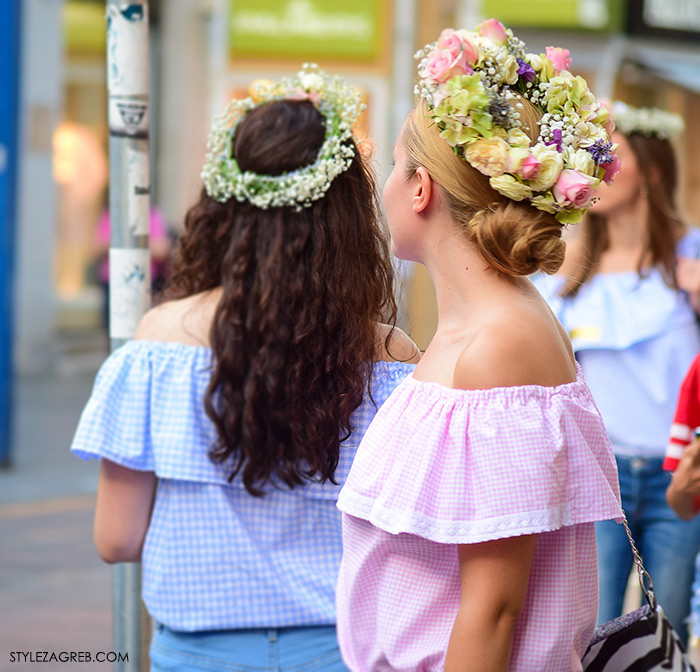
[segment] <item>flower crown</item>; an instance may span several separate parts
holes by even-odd
[[[527,202],[539,209],[554,215],[560,223],[577,223],[591,204],[594,191],[602,181],[610,182],[621,165],[609,136],[613,127],[608,108],[595,100],[584,79],[569,72],[569,50],[548,47],[545,54],[526,53],[524,43],[495,19],[488,19],[473,31],[444,29],[438,40],[417,52],[419,81],[414,91],[423,99],[443,138],[453,147],[453,151],[489,179],[492,188],[510,199]],[[520,111],[524,108],[523,97],[544,113],[538,124],[539,134],[534,144],[523,130]]]
[[[680,115],[657,108],[644,108],[634,107],[620,101],[614,101],[612,105],[612,115],[616,128],[624,135],[637,133],[650,137],[666,140],[679,134],[684,130],[684,121]]]
[[[352,125],[364,107],[360,93],[338,76],[331,77],[314,64],[304,64],[295,77],[282,79],[276,83],[256,85],[252,96],[241,100],[233,99],[222,114],[215,117],[208,141],[208,152],[201,175],[207,194],[216,201],[225,202],[233,196],[239,202],[247,201],[260,208],[288,206],[300,211],[325,195],[333,179],[349,168],[356,151],[348,142],[353,136]],[[233,154],[233,141],[237,127],[246,114],[257,107],[278,100],[310,100],[324,118],[325,128],[324,140],[313,163],[280,175],[267,175],[241,170]]]

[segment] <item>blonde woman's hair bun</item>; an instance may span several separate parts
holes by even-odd
[[[497,270],[505,274],[515,276],[525,276],[540,271],[551,274],[559,270],[564,260],[565,243],[562,239],[562,225],[551,215],[533,209],[527,205],[511,202],[493,204],[476,212],[470,219],[466,227],[470,238],[479,248],[481,253],[489,264]]]

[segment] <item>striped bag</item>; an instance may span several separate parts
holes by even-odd
[[[690,663],[678,636],[665,616],[661,607],[656,600],[651,579],[643,566],[641,558],[635,546],[626,520],[622,520],[630,541],[641,586],[647,601],[640,609],[607,622],[597,627],[582,661],[584,672],[696,672],[694,666]]]

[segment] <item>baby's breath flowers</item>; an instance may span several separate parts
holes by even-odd
[[[685,127],[681,116],[658,108],[646,108],[634,107],[620,101],[614,101],[612,107],[612,115],[617,129],[624,135],[629,135],[635,133],[664,140],[669,139],[681,133]]]
[[[425,100],[430,116],[436,123],[441,137],[452,146],[456,154],[489,178],[492,188],[511,199],[526,202],[553,215],[562,223],[578,222],[592,202],[594,192],[601,182],[610,182],[620,166],[609,136],[612,128],[608,109],[593,96],[584,79],[571,73],[568,49],[548,47],[545,54],[526,53],[524,43],[495,19],[488,19],[474,31],[445,29],[438,40],[417,52],[419,81],[414,92]],[[525,98],[543,113],[538,125],[538,136],[533,143],[525,132],[521,118]]]
[[[276,83],[258,85],[252,96],[241,100],[233,99],[223,113],[215,118],[208,138],[208,152],[201,175],[207,194],[216,201],[225,202],[233,197],[240,202],[247,201],[262,209],[273,207],[293,207],[297,212],[323,197],[334,179],[349,167],[355,154],[352,144],[347,142],[353,137],[352,125],[364,107],[360,93],[339,76],[329,76],[315,64],[305,64],[295,77],[283,79]],[[233,140],[238,124],[252,109],[271,102],[285,100],[310,100],[324,117],[325,129],[324,140],[313,163],[277,176],[258,174],[251,171],[242,171],[233,155]]]

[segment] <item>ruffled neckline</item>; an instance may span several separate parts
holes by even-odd
[[[507,397],[516,398],[532,398],[536,396],[548,397],[554,395],[576,396],[587,390],[582,370],[578,362],[575,362],[576,368],[576,380],[554,386],[547,386],[534,384],[515,386],[504,386],[481,389],[471,389],[453,388],[435,381],[428,381],[416,378],[414,372],[407,375],[400,387],[407,388],[415,395],[428,397],[433,400],[442,400],[453,403],[470,403],[476,400]]]

